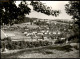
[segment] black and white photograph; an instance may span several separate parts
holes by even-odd
[[[0,1],[0,23],[1,29],[0,27],[1,35],[0,39],[1,43],[0,51],[1,55],[1,58],[78,58],[80,57],[79,52],[80,49],[79,46],[80,39],[79,41],[80,35],[79,37],[80,33],[80,1],[48,1],[33,0],[29,1],[25,0],[18,1],[10,0],[2,0],[4,1]]]

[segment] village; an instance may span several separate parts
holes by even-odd
[[[65,36],[64,37],[61,37],[61,34],[64,33],[65,30],[65,33],[67,32],[68,33],[68,31],[71,31],[68,29],[69,28],[69,24],[67,25],[67,23],[65,23],[66,25],[65,26],[63,24],[60,24],[54,21],[52,23],[50,23],[51,21],[46,21],[46,23],[48,23],[48,25],[41,25],[39,26],[39,25],[34,24],[35,20],[32,25],[31,24],[30,22],[27,22],[27,23],[22,23],[22,24],[15,24],[8,28],[7,28],[7,26],[3,26],[4,28],[1,29],[6,30],[3,32],[11,30],[11,31],[18,31],[18,32],[21,31],[19,34],[16,34],[14,32],[12,32],[13,35],[11,36],[11,34],[7,34],[8,36],[11,36],[13,38],[12,41],[15,41],[15,40],[18,41],[18,39],[20,40],[21,39],[21,40],[31,40],[31,41],[34,41],[34,40],[47,40],[50,41],[51,39],[53,40],[58,38],[62,40],[62,39],[65,40],[66,39]],[[16,37],[19,36],[20,33],[22,34],[20,35],[21,37],[18,37],[18,39]],[[60,28],[62,26],[62,27],[66,27],[66,28]],[[50,26],[49,26],[50,25]],[[67,27],[68,27],[68,28]],[[67,30],[68,29],[68,30]],[[8,32],[9,33],[9,32]],[[23,36],[23,37],[22,36]],[[22,37],[22,38],[21,38]]]
[[[8,45],[6,45],[7,47],[5,48],[8,48],[3,51],[2,49],[3,53],[7,52],[8,53],[12,53],[8,51],[7,50],[7,49],[12,50],[14,50],[12,52],[16,49],[21,49],[33,47],[46,46],[58,45],[59,43],[59,46],[64,46],[71,45],[69,46],[74,46],[78,45],[74,42],[77,42],[73,40],[74,41],[68,41],[68,39],[72,34],[73,36],[74,32],[73,33],[71,28],[72,26],[72,22],[71,24],[69,23],[60,23],[56,21],[52,21],[54,22],[50,21],[49,22],[47,21],[45,22],[49,25],[42,25],[44,24],[40,25],[36,25],[33,21],[32,25],[31,22],[23,23],[19,24],[15,24],[9,27],[10,26],[6,26],[4,25],[1,29],[1,38],[4,39],[8,37],[10,37],[11,41],[7,41],[9,42]],[[59,48],[62,49],[64,49],[65,51],[65,48],[66,48],[66,50],[66,51],[70,51],[71,47],[67,46],[69,47],[68,48],[66,47],[63,48]],[[8,46],[9,45],[13,46],[12,47]],[[3,42],[4,42],[4,40],[0,41]],[[19,47],[17,47],[18,44]],[[34,43],[29,43],[32,42]],[[3,44],[2,46],[4,47]],[[77,49],[79,48],[74,48]],[[4,35],[6,36],[3,36]],[[21,42],[23,43],[20,43]]]
[[[79,14],[80,14],[78,9],[80,8],[76,8],[74,7],[79,7],[80,2],[76,1],[60,1],[62,2],[54,1],[37,1],[31,0],[33,1],[14,1],[4,2],[0,2],[1,8],[0,6],[1,13],[0,11],[1,18],[0,16],[1,34],[1,45],[0,50],[1,54],[1,58],[75,58],[80,57],[78,52],[79,52],[79,34],[80,29],[79,22],[78,22],[80,19]]]

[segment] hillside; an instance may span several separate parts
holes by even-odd
[[[70,23],[68,22],[73,23],[72,21],[68,21],[68,19],[45,19],[35,18],[25,17],[20,23],[32,22],[36,20],[39,20],[43,21],[41,20],[45,21],[43,20],[48,21],[55,21],[63,23]]]

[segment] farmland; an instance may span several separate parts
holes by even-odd
[[[29,21],[28,23],[15,24],[9,27],[7,26],[3,26],[2,29],[4,32],[5,34],[6,32],[7,36],[11,37],[11,42],[8,42],[7,46],[7,50],[8,48],[11,52],[12,49],[12,51],[21,49],[25,49],[26,50],[21,50],[19,51],[23,51],[27,50],[24,48],[28,48],[33,49],[35,47],[42,47],[47,46],[57,45],[61,46],[66,45],[64,46],[69,45],[67,44],[69,43],[65,43],[68,41],[68,38],[74,35],[73,28],[72,30],[73,26],[73,25],[68,24],[70,23],[62,23],[57,21],[53,21],[52,23],[52,20],[49,24],[49,22],[45,22],[45,24],[40,24],[39,25],[33,22],[32,25]],[[54,49],[61,50],[62,50],[62,47],[58,47],[56,46],[57,48],[54,47],[53,49],[49,49],[43,48],[48,51],[48,50],[55,51]],[[76,37],[70,39],[71,41],[69,42],[71,43],[68,44],[73,43],[76,42],[74,43],[78,42]],[[18,57],[21,58],[23,58],[23,54],[25,57],[26,58],[27,54],[28,56],[29,54],[23,53],[22,52],[22,57],[19,56],[21,55],[18,54],[18,55],[17,59]],[[77,49],[76,52],[77,50],[78,52],[78,48],[73,49],[75,48],[74,47],[73,45],[72,50],[70,49],[72,52],[74,50]],[[51,57],[54,53],[49,51],[49,53],[52,53]],[[3,55],[6,53],[2,52],[2,56]],[[63,50],[65,51],[67,49],[64,48]],[[40,52],[41,53],[42,52],[38,51],[41,56]],[[61,53],[59,52],[54,52],[57,53]],[[11,53],[12,55],[13,57],[13,53]],[[38,53],[36,56],[37,58]],[[43,23],[45,21],[41,22]],[[45,53],[47,53],[46,50]],[[19,52],[18,52],[16,53],[21,53]],[[34,57],[35,56],[31,57],[34,58]],[[33,52],[28,52],[31,53]],[[26,54],[26,56],[24,55],[25,54]],[[74,55],[70,56],[71,57]]]
[[[29,23],[29,25],[26,23],[19,24],[15,24],[7,29],[3,31],[9,35],[10,34],[16,35],[11,37],[13,39],[17,39],[21,40],[19,39],[25,40],[27,38],[29,39],[31,36],[30,35],[34,36],[34,38],[39,37],[37,36],[41,35],[39,36],[50,37],[47,39],[52,38],[49,36],[52,36],[53,34],[54,38],[56,38],[54,37],[59,35],[60,36],[64,33],[66,33],[65,37],[66,36],[74,33],[71,31],[73,30],[69,29],[69,24],[68,26],[66,22],[65,25],[61,24],[58,23],[54,21],[54,22],[48,25],[42,25],[38,26],[40,25],[34,25],[36,24],[30,25]],[[56,23],[58,24],[55,24]],[[31,35],[31,33],[32,33],[32,34]],[[26,34],[27,34],[27,35],[26,36]],[[28,36],[29,37],[27,37],[27,36]]]

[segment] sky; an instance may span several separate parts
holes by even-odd
[[[73,17],[71,16],[70,16],[66,13],[65,8],[65,4],[69,3],[67,2],[69,1],[40,1],[43,3],[48,6],[52,7],[53,10],[60,10],[61,12],[62,13],[58,15],[60,16],[54,17],[56,16],[50,16],[52,15],[49,16],[45,14],[38,12],[34,11],[32,6],[31,5],[27,5],[31,8],[31,12],[28,16],[27,14],[26,17],[30,17],[33,18],[31,17],[35,18],[46,19],[64,19],[73,20],[71,18]],[[16,5],[19,6],[17,5],[21,2],[20,1],[16,1]],[[27,1],[28,4],[31,2]]]

